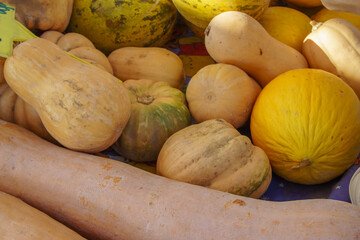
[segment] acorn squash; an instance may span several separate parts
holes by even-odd
[[[186,105],[184,93],[177,89],[172,87],[166,82],[151,80],[141,79],[139,80],[128,80],[124,82],[124,86],[128,91],[131,102],[131,116],[123,132],[118,140],[113,144],[112,148],[126,158],[139,162],[156,161],[157,157],[164,142],[174,133],[190,124],[190,113]]]

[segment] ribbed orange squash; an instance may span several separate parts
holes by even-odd
[[[253,109],[250,125],[251,133],[254,144],[262,148],[268,155],[274,172],[289,181],[305,184],[316,184],[326,182],[340,175],[353,164],[360,151],[360,102],[353,90],[341,79],[335,75],[323,70],[313,69],[301,69],[289,71],[280,75],[264,88],[258,97]]]

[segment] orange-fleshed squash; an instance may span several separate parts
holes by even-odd
[[[231,124],[236,128],[242,127],[249,118],[254,103],[261,90],[260,85],[253,79],[247,75],[244,71],[237,67],[229,64],[218,63],[208,65],[199,70],[191,79],[186,90],[186,97],[192,117],[199,123],[208,120],[218,118],[223,119]]]
[[[299,69],[289,71],[280,75],[264,88],[256,100],[251,117],[250,124],[251,134],[254,144],[264,150],[268,156],[274,172],[284,178],[290,181],[303,184],[318,184],[326,182],[340,175],[353,164],[360,151],[360,102],[353,90],[341,79],[332,73],[317,69]]]
[[[9,4],[15,7],[15,18],[25,26],[29,29],[34,30],[40,30],[44,31],[49,30],[56,30],[62,32],[66,29],[69,23],[72,12],[73,6],[73,0],[25,0],[2,0],[1,2]]]
[[[86,240],[78,234],[61,223],[53,219],[44,213],[27,204],[23,201],[15,197],[3,192],[0,192],[0,219],[2,223],[0,226],[0,230],[1,238],[5,240],[65,240],[63,239],[72,240]]]
[[[179,131],[174,134],[166,141],[161,150],[156,165],[157,173],[168,178],[180,181],[203,186],[222,191],[249,197],[258,198],[266,191],[270,183],[272,175],[270,164],[268,158],[263,150],[253,145],[248,137],[239,133],[231,124],[222,119],[211,119],[198,124],[194,124]]]
[[[290,239],[304,240],[313,239],[321,240],[338,239],[355,239],[359,237],[360,208],[347,202],[325,199],[302,200],[283,202],[272,202],[235,195],[169,179],[136,168],[121,162],[88,154],[77,152],[51,144],[17,125],[0,121],[0,190],[21,198],[29,204],[70,227],[90,239],[105,239],[110,240],[129,239],[156,240],[219,239],[223,240],[244,239],[269,240]]]
[[[205,46],[210,56],[218,63],[225,63],[235,65],[243,70],[251,76],[263,87],[271,81],[275,77],[284,72],[294,69],[304,68],[308,67],[306,59],[300,52],[276,39],[271,36],[259,22],[249,15],[238,11],[228,11],[215,16],[211,21],[206,30],[205,39]]]
[[[185,75],[183,63],[178,55],[165,48],[155,47],[124,47],[115,50],[107,57],[114,71],[114,75],[121,80],[124,81],[131,79],[147,79],[157,81],[163,81],[169,83],[173,87],[182,90],[185,80]]]
[[[323,23],[314,24],[313,30],[305,39],[303,45],[303,53],[307,59],[311,68],[323,69],[336,75],[343,79],[355,92],[360,100],[360,76],[358,72],[360,68],[360,29],[359,29],[349,22],[340,18],[328,19]]]
[[[130,116],[131,109],[129,95],[120,81],[109,73],[89,64],[84,63],[73,58],[55,44],[42,38],[38,38],[25,41],[16,47],[13,52],[13,56],[7,59],[5,63],[5,79],[14,92],[29,104],[34,107],[46,129],[59,143],[71,149],[89,152],[96,152],[104,150],[113,144],[121,134]]]
[[[0,119],[1,119],[18,124],[32,131],[38,135],[52,142],[57,142],[47,131],[42,123],[40,118],[33,107],[17,96],[5,81],[2,69],[6,58],[0,58]],[[83,36],[77,33],[68,33],[64,34],[54,30],[50,30],[43,33],[40,37],[48,40],[56,44],[64,50],[81,59],[111,73],[113,73],[110,63],[105,55],[94,47],[90,40]]]
[[[131,103],[131,116],[123,132],[118,140],[113,144],[112,148],[124,157],[137,162],[143,162],[156,161],[157,158],[163,144],[172,134],[189,125],[191,120],[189,111],[187,107],[184,93],[178,89],[171,87],[167,82],[142,79],[138,80],[128,80],[124,82],[124,86],[128,91]]]

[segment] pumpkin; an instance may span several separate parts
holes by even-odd
[[[353,90],[341,79],[335,75],[326,71],[317,69],[298,69],[289,71],[280,75],[264,88],[256,100],[251,117],[250,124],[251,135],[255,145],[263,149],[269,158],[273,171],[278,175],[289,181],[302,184],[320,184],[331,180],[340,175],[353,164],[360,150],[360,102]]]
[[[250,197],[259,198],[267,189],[270,183],[272,174],[269,160],[263,150],[253,145],[248,137],[239,133],[231,124],[222,119],[211,119],[198,124],[194,124],[179,131],[172,135],[165,143],[162,148],[158,157],[156,166],[157,174],[175,180],[203,186],[217,190]]]
[[[138,80],[128,80],[124,82],[124,86],[128,91],[131,103],[131,116],[123,132],[118,140],[113,144],[112,148],[121,155],[134,161],[141,162],[156,161],[158,155],[162,146],[168,137],[174,133],[190,124],[190,114],[186,105],[184,93],[177,89],[172,87],[166,82],[143,79]]]
[[[153,46],[158,47],[163,45],[170,39],[176,23],[177,15],[176,9],[170,0],[131,1],[133,0],[120,1],[106,0],[95,1],[87,0],[74,0],[73,13],[70,21],[69,28],[71,32],[77,32],[85,36],[91,40],[97,48],[107,54],[119,48],[128,46],[139,47],[144,47]]]
[[[314,24],[314,29],[305,39],[303,45],[303,52],[309,63],[310,67],[326,70],[342,78],[355,92],[360,99],[360,77],[357,70],[360,68],[360,29],[356,28],[354,25],[343,19],[330,19],[323,23]]]
[[[2,223],[0,226],[0,232],[3,239],[20,240],[46,240],[50,239],[55,240],[61,240],[65,239],[74,240],[86,240],[75,232],[42,212],[29,205],[20,199],[3,192],[0,192],[0,219]]]
[[[346,20],[354,25],[359,29],[360,29],[360,15],[355,14],[347,12],[337,11],[330,10],[326,8],[323,8],[315,14],[311,16],[312,17],[310,18],[316,22],[324,22],[330,19],[335,18],[341,18]]]
[[[47,131],[42,123],[40,118],[33,107],[24,101],[14,93],[7,83],[2,83],[0,80],[0,118],[4,120],[16,123],[32,131],[38,135],[49,141],[56,143],[56,141]],[[68,33],[64,34],[54,30],[50,30],[43,33],[40,37],[48,40],[56,44],[73,55],[106,71],[112,74],[113,71],[111,66],[105,55],[94,47],[90,40],[83,36],[77,33]],[[5,60],[0,63],[0,68],[2,68],[6,58],[1,58]],[[0,69],[0,76],[4,74]]]
[[[15,19],[17,20],[29,29],[34,30],[39,30],[43,31],[50,30],[56,30],[62,32],[66,29],[69,23],[72,12],[73,6],[73,0],[29,0],[24,1],[22,0],[3,0],[2,2],[13,6],[16,8],[15,13]]]
[[[130,79],[147,79],[168,82],[171,86],[182,90],[185,80],[185,75],[183,63],[179,57],[179,56],[167,49],[158,47],[124,47],[115,50],[107,57],[114,71],[115,76],[123,81]]]
[[[173,2],[181,16],[184,18],[185,22],[192,31],[200,37],[204,39],[204,32],[206,28],[210,22],[212,18],[221,13],[227,11],[241,11],[246,13],[252,16],[257,19],[259,18],[265,9],[269,6],[270,2],[269,0],[259,0],[255,1],[251,0],[220,1],[214,0],[204,0],[200,1],[194,0],[173,0]]]
[[[236,128],[243,126],[250,116],[251,111],[256,98],[262,89],[257,82],[246,74],[244,71],[233,65],[219,63],[217,64],[210,64],[200,69],[191,79],[186,90],[186,97],[192,117],[199,123],[210,119],[219,118],[223,119],[231,124]]]
[[[332,239],[355,239],[359,237],[360,208],[347,202],[325,199],[318,199],[281,202],[273,202],[240,196],[173,180],[149,173],[118,161],[89,154],[77,152],[51,144],[17,125],[0,121],[0,190],[18,197],[90,239],[105,239],[109,240],[128,239],[171,239],[175,240],[188,239],[254,239],[261,240],[296,239],[300,240],[311,239],[327,240]]]
[[[322,6],[322,1],[320,0],[286,0],[286,2],[294,4],[301,7],[309,7],[309,8]]]
[[[292,69],[305,68],[308,66],[305,58],[300,52],[272,37],[257,20],[245,13],[237,11],[230,11],[219,14],[212,19],[206,30],[205,41],[206,48],[210,56],[218,63],[225,63],[235,65],[243,70],[251,76],[263,87],[271,81],[275,77],[282,73]]]
[[[111,146],[121,134],[130,116],[131,107],[128,93],[120,81],[109,73],[91,65],[76,60],[55,44],[42,38],[35,38],[23,42],[14,49],[13,56],[6,60],[4,71],[6,81],[15,93],[35,109],[48,132],[63,146],[76,150],[90,152],[99,152]]]
[[[344,1],[340,0],[321,0],[322,3],[327,9],[335,11],[340,11],[352,13],[359,15],[360,15],[360,2],[357,0],[348,0]]]
[[[263,14],[258,21],[272,37],[284,43],[289,46],[294,48],[300,52],[302,51],[302,47],[303,41],[307,35],[311,32],[312,27],[310,23],[311,19],[306,15],[300,11],[289,7],[274,6],[269,8],[265,10]]]

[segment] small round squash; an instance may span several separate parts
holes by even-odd
[[[174,133],[190,124],[190,113],[186,105],[184,93],[178,89],[171,87],[167,82],[143,79],[137,80],[128,80],[124,82],[124,86],[128,91],[131,102],[131,113],[130,118],[125,128],[120,137],[112,146],[114,150],[124,157],[137,162],[143,162],[156,161],[159,152],[166,139]]]
[[[239,133],[231,124],[222,119],[213,119],[196,124],[187,127],[175,133],[166,141],[161,150],[157,160],[157,174],[173,179],[222,191],[249,197],[258,198],[266,191],[270,183],[272,174],[269,160],[263,150],[253,145],[248,137]]]
[[[269,158],[273,169],[275,173],[289,181],[304,184],[320,184],[331,180],[340,175],[353,164],[360,151],[360,102],[353,90],[341,79],[335,75],[320,69],[297,69],[281,74],[265,87],[259,95],[255,103],[251,117],[250,124],[251,135],[254,143],[265,151]]]
[[[217,118],[222,118],[237,128],[241,127],[249,118],[254,103],[261,90],[260,85],[253,79],[247,75],[244,71],[237,67],[229,64],[217,63],[219,64],[211,64],[204,67],[191,78],[186,91],[186,97],[191,114],[197,122],[202,122],[206,120]]]

